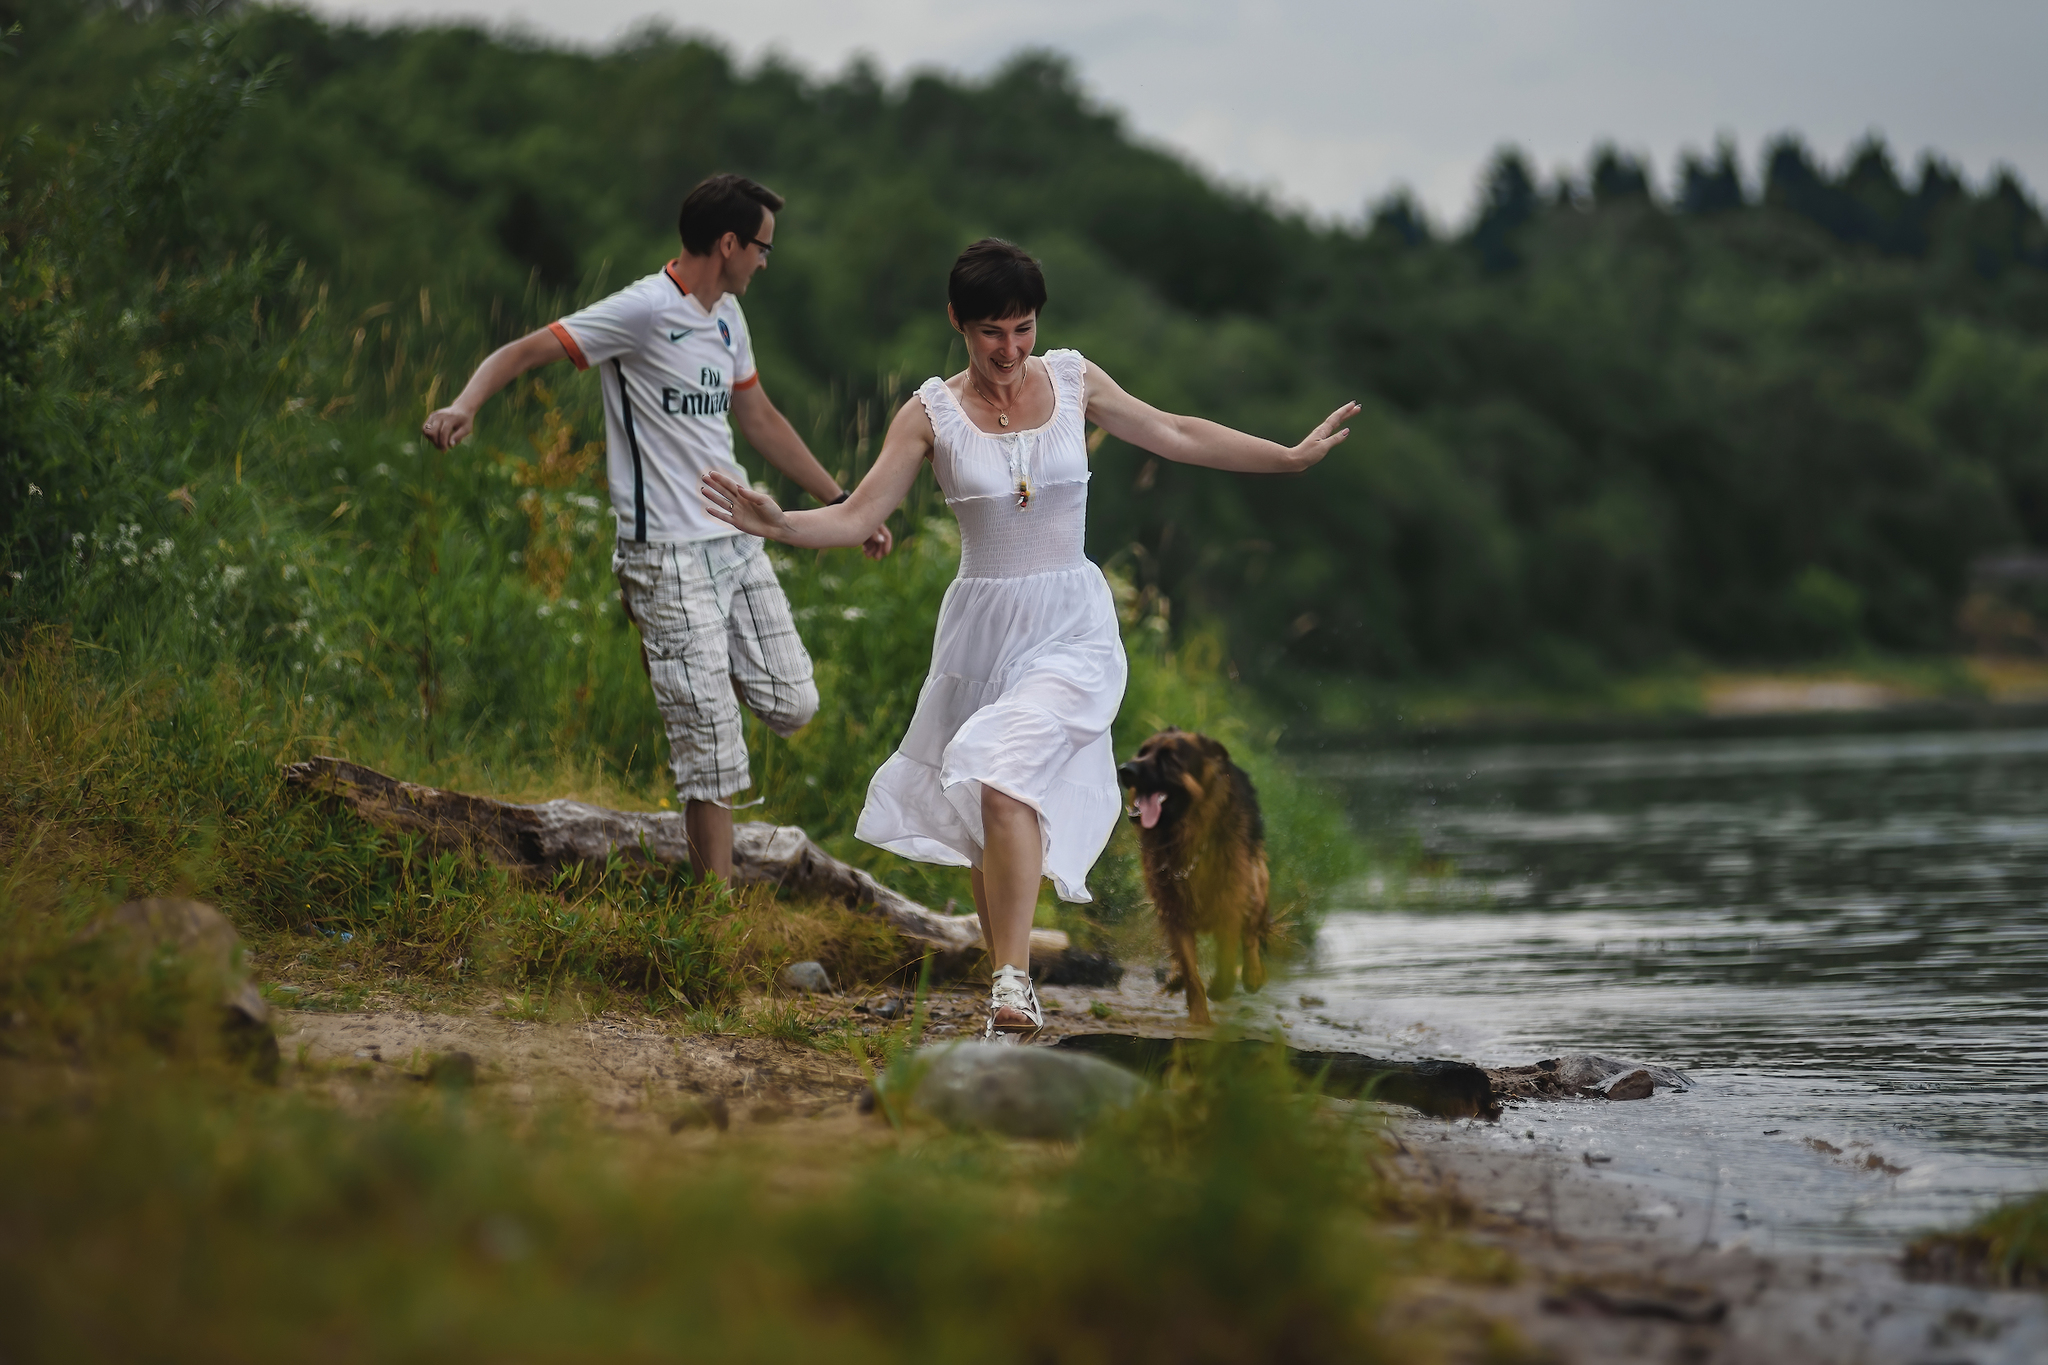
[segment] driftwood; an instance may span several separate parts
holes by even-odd
[[[615,857],[643,864],[687,862],[685,824],[681,812],[627,812],[560,798],[537,804],[518,804],[406,782],[352,762],[325,756],[285,766],[288,784],[344,800],[365,820],[381,829],[423,835],[437,848],[472,848],[497,866],[541,874],[571,863],[605,863]],[[877,913],[902,936],[930,946],[947,966],[961,966],[982,948],[978,917],[938,913],[883,885],[866,872],[829,856],[799,827],[745,821],[734,826],[733,866],[735,883],[772,885],[787,892],[836,900]],[[1071,952],[1067,934],[1033,929],[1031,947],[1035,967],[1057,975]]]

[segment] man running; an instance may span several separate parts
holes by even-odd
[[[641,632],[644,660],[666,728],[694,872],[730,879],[732,835],[731,797],[752,785],[738,702],[742,701],[776,733],[787,737],[811,720],[819,705],[812,667],[762,543],[707,515],[697,489],[713,470],[745,484],[746,476],[734,458],[728,412],[759,454],[824,505],[848,497],[762,390],[739,297],[768,261],[782,197],[744,177],[723,173],[700,182],[684,199],[679,216],[681,254],[658,272],[490,354],[452,404],[427,416],[421,431],[443,451],[467,437],[482,404],[520,374],[563,358],[601,373],[608,450],[607,469],[618,536],[613,562],[627,611]],[[872,560],[890,553],[891,535],[883,525],[861,547]]]

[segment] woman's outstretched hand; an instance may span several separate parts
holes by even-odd
[[[741,485],[726,474],[712,470],[706,474],[700,489],[707,510],[712,516],[744,533],[775,540],[787,540],[791,529],[786,515],[771,496]]]
[[[1335,447],[1350,435],[1349,427],[1343,425],[1361,411],[1360,405],[1354,401],[1342,405],[1314,428],[1305,439],[1294,448],[1293,453],[1300,469],[1305,469],[1317,463]]]

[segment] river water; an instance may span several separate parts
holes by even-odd
[[[1712,1212],[1712,1239],[1779,1249],[1873,1247],[1933,1226],[1952,1225],[2001,1196],[2048,1187],[2048,730],[1502,745],[1324,757],[1317,768],[1347,793],[1356,819],[1384,833],[1410,832],[1443,871],[1390,886],[1375,878],[1339,897],[1309,960],[1278,983],[1280,1014],[1296,1044],[1517,1065],[1569,1052],[1595,1052],[1682,1068],[1696,1088],[1643,1101],[1527,1105],[1510,1111],[1499,1131],[1610,1159],[1598,1167]]]

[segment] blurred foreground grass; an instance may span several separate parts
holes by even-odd
[[[69,935],[11,933],[0,997],[0,1318],[10,1359],[761,1360],[1189,1361],[1519,1359],[1512,1337],[1473,1316],[1388,1315],[1403,1284],[1420,1278],[1497,1283],[1514,1275],[1509,1260],[1459,1238],[1456,1199],[1411,1200],[1383,1176],[1374,1122],[1311,1094],[1272,1056],[1182,1072],[1077,1147],[959,1136],[851,1111],[730,1134],[613,1129],[586,1101],[519,1102],[505,1087],[359,1086],[349,1068],[288,1065],[282,1087],[259,1086],[221,1055],[213,998],[162,960],[137,968]],[[62,1015],[26,1010],[54,981],[64,986]]]

